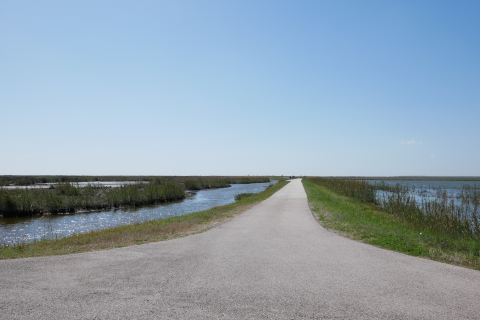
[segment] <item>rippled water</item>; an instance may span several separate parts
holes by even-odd
[[[88,182],[72,182],[71,185],[78,187],[85,187],[89,185],[95,186],[114,187],[119,187],[123,185],[136,184],[143,181],[92,181]],[[60,183],[39,183],[34,185],[22,186],[2,186],[1,188],[9,190],[18,189],[46,189],[50,188],[59,184]],[[142,182],[148,183],[146,180]]]
[[[231,187],[211,190],[202,190],[197,192],[189,198],[177,203],[144,207],[85,213],[78,213],[71,215],[50,215],[22,218],[0,218],[0,244],[11,244],[29,242],[42,239],[49,239],[98,230],[152,220],[183,215],[194,212],[206,210],[216,206],[220,206],[235,202],[234,196],[241,193],[257,193],[263,191],[270,183],[255,183],[253,184],[232,184]]]
[[[387,185],[394,185],[398,184],[409,187],[409,192],[414,198],[417,203],[421,204],[423,200],[432,201],[439,200],[441,194],[445,191],[449,199],[454,201],[454,205],[461,205],[461,202],[458,198],[462,190],[463,186],[475,186],[480,187],[480,181],[465,181],[443,180],[384,180],[383,182]],[[391,193],[387,191],[377,190],[376,195],[377,199],[382,199],[388,197]],[[375,184],[376,183],[380,183],[380,180],[369,180],[369,183]]]
[[[394,185],[398,184],[402,185],[406,185],[410,187],[429,189],[435,189],[439,188],[450,189],[457,189],[461,190],[464,185],[476,186],[480,186],[480,181],[467,181],[469,180],[464,181],[458,180],[459,181],[453,180],[368,180],[368,182],[373,183],[379,183],[382,181],[386,184],[390,185]]]

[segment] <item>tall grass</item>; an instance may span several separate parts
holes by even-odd
[[[230,186],[229,182],[225,179],[212,179],[200,178],[197,178],[193,179],[187,179],[184,181],[184,185],[187,190],[198,190],[216,188],[221,188],[228,187]]]
[[[138,179],[148,183],[126,184],[116,188],[109,188],[93,182],[82,187],[67,180],[79,179],[79,177],[55,177],[55,179],[66,181],[51,186],[51,189],[0,189],[0,213],[3,217],[24,216],[49,213],[73,213],[79,211],[89,211],[130,206],[134,207],[152,204],[177,201],[185,198],[185,190],[200,190],[204,189],[228,187],[233,183],[247,183],[270,182],[269,177],[117,177],[129,182]],[[104,180],[105,177],[86,177],[94,181]],[[36,181],[34,177],[29,177]]]
[[[181,176],[16,176],[10,175],[8,176],[0,176],[0,186],[6,186],[10,185],[21,186],[28,186],[37,184],[54,183],[62,183],[71,182],[69,183],[84,182],[113,181],[143,181],[152,183],[156,181],[162,181],[167,180],[182,183],[186,180],[208,180],[212,181],[221,180],[225,180],[226,184],[237,183],[243,183],[266,182],[270,181],[268,177],[242,176],[228,176],[224,177],[212,176],[191,176],[187,177]]]
[[[480,188],[476,187],[464,186],[460,197],[457,203],[448,195],[446,190],[438,189],[436,199],[422,197],[420,201],[413,193],[414,189],[411,187],[400,185],[396,185],[391,191],[383,194],[384,195],[375,201],[390,214],[403,218],[418,228],[443,233],[455,237],[476,238],[477,240],[480,235],[479,208]]]
[[[467,238],[478,239],[480,235],[480,217],[479,213],[480,203],[480,187],[464,185],[457,202],[448,195],[446,190],[437,189],[437,197],[433,198],[424,197],[420,199],[415,196],[413,187],[398,184],[394,186],[380,185],[373,185],[364,180],[321,178],[311,178],[310,180],[316,184],[327,188],[339,194],[356,199],[362,202],[378,206],[390,214],[408,222],[417,229],[436,232],[458,238]],[[377,190],[384,190],[381,196],[377,196]]]
[[[197,177],[193,178],[188,178],[184,180],[184,185],[186,189],[191,190],[198,190],[215,188],[219,188],[228,187],[232,184],[240,184],[259,183],[270,182],[270,179],[267,177]]]
[[[313,179],[304,179],[303,182],[312,210],[326,228],[340,232],[344,236],[387,249],[396,251],[415,256],[420,256],[439,261],[480,270],[480,240],[474,237],[456,236],[422,227],[400,216],[390,214],[379,205],[361,202],[349,197],[342,196],[329,189],[313,183]]]
[[[341,195],[353,198],[365,203],[375,203],[375,188],[366,181],[364,180],[347,180],[331,178],[310,178],[310,180],[316,184],[327,188]]]
[[[218,206],[205,211],[197,212],[185,215],[161,219],[103,230],[95,231],[52,240],[43,240],[31,243],[23,243],[13,246],[0,246],[0,259],[7,259],[78,253],[87,251],[108,249],[170,239],[206,230],[220,222],[244,211],[257,203],[266,199],[286,185],[289,182],[283,181],[268,188],[264,191],[253,195],[240,201],[223,206]]]
[[[0,189],[0,212],[4,217],[21,216],[26,216],[47,213],[72,213],[82,210],[99,210],[109,208],[117,208],[125,206],[138,206],[159,203],[176,201],[185,198],[184,187],[178,183],[167,181],[163,183],[123,185],[117,188],[110,188],[102,186],[90,184],[84,187],[79,187],[73,184],[67,183],[59,184],[53,189],[16,189],[12,190]]]
[[[234,197],[235,201],[239,201],[240,200],[251,196],[255,194],[253,193],[241,193],[239,194],[238,194]]]
[[[7,176],[0,176],[0,186],[16,185],[17,186],[26,186],[38,184],[53,183],[63,183],[68,182],[72,183],[79,182],[86,182],[109,181],[148,181],[154,177],[142,176],[34,176],[19,176],[9,175]]]

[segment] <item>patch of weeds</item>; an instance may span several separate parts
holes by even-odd
[[[252,196],[255,193],[239,193],[241,194],[237,194],[235,197],[235,200],[238,201],[245,198]]]

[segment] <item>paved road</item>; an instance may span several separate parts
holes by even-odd
[[[295,180],[272,197],[232,220],[207,232],[174,240],[106,251],[55,257],[0,261],[0,318],[5,319],[217,319],[304,319],[480,319],[480,272],[407,256],[360,243],[341,237],[322,228],[312,216],[300,180]]]

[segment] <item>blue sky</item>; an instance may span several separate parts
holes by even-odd
[[[0,174],[131,175],[318,175],[341,176],[449,175],[480,176],[480,1],[37,1],[1,1],[0,7]]]

